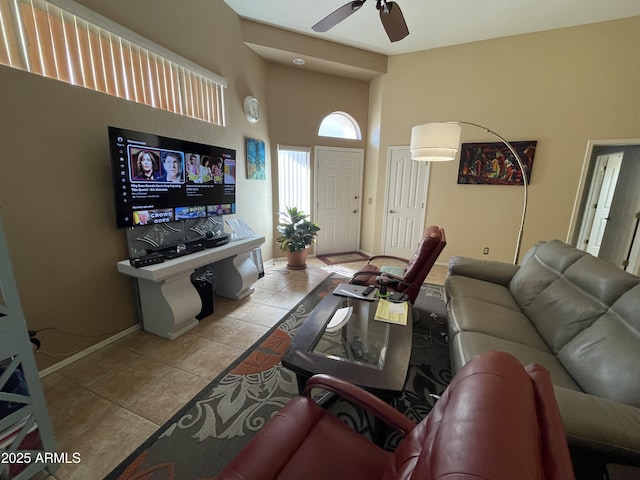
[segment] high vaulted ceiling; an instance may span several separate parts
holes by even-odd
[[[640,0],[405,0],[396,0],[405,17],[410,33],[405,39],[391,43],[386,35],[379,18],[375,0],[367,0],[361,9],[327,32],[320,34],[312,31],[311,26],[347,2],[346,0],[223,0],[241,17],[295,32],[387,55],[399,54],[507,36],[599,22],[640,15]]]

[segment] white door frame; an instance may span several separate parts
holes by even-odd
[[[631,139],[610,139],[588,140],[586,153],[583,160],[583,164],[577,191],[574,201],[574,205],[569,226],[567,235],[565,241],[569,244],[573,244],[574,239],[578,239],[579,237],[584,215],[580,213],[584,191],[591,187],[586,182],[593,156],[594,149],[599,146],[613,146],[617,147],[636,146],[640,145],[640,138],[635,138]],[[640,239],[636,237],[632,246],[630,261],[627,271],[634,273],[640,272]]]
[[[387,225],[388,217],[387,213],[389,210],[389,192],[390,188],[389,184],[391,176],[390,174],[391,168],[391,159],[394,151],[403,150],[410,150],[409,146],[389,146],[387,152],[387,160],[384,204],[382,246],[383,253],[387,245]],[[419,231],[421,235],[424,231],[425,225],[425,216],[428,193],[428,189],[430,170],[430,163],[427,163],[427,169],[425,181],[426,182],[425,189],[425,197],[422,206],[422,213],[420,216],[420,226]],[[419,241],[420,237],[416,240]]]
[[[362,200],[363,190],[364,168],[364,149],[358,148],[328,147],[330,146],[314,146],[313,166],[314,170],[313,195],[314,217],[317,216],[318,204],[319,165],[318,158],[318,153],[320,150],[329,151],[356,153],[360,154],[360,178],[358,183],[357,204],[356,208],[357,212],[356,239],[356,250],[360,250],[360,240],[362,217]],[[314,245],[314,250],[317,255],[317,246]]]

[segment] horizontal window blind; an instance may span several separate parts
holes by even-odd
[[[8,66],[148,105],[222,126],[226,126],[225,111],[225,96],[226,82],[215,74],[207,75],[175,60],[176,54],[170,59],[132,41],[44,0],[0,0],[0,63]]]
[[[296,207],[307,214],[311,214],[310,203],[311,194],[310,189],[310,149],[306,147],[298,147],[284,146],[278,145],[278,181],[279,203],[279,211],[285,211],[287,207]]]

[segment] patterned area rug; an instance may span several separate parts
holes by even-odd
[[[153,479],[199,480],[213,479],[259,429],[299,391],[295,375],[280,364],[280,360],[296,331],[321,299],[332,291],[337,284],[344,281],[343,277],[334,275],[326,279],[306,297],[275,327],[190,402],[105,478],[110,480]],[[444,323],[442,286],[424,286],[416,305],[420,317],[414,324],[413,348],[410,368],[403,396],[395,401],[395,407],[416,421],[421,420],[429,411],[450,380],[448,349],[442,332],[447,331]],[[364,434],[371,430],[371,419],[347,402],[337,401],[329,407],[340,418]],[[393,449],[400,439],[391,434],[385,441],[385,448]]]
[[[341,253],[326,255],[319,255],[316,257],[325,263],[325,264],[330,265],[345,263],[362,261],[368,259],[369,257],[359,252],[348,252],[346,253]]]

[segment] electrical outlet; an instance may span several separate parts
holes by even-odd
[[[488,253],[489,255],[489,247],[484,247],[483,252],[483,254],[487,255]]]

